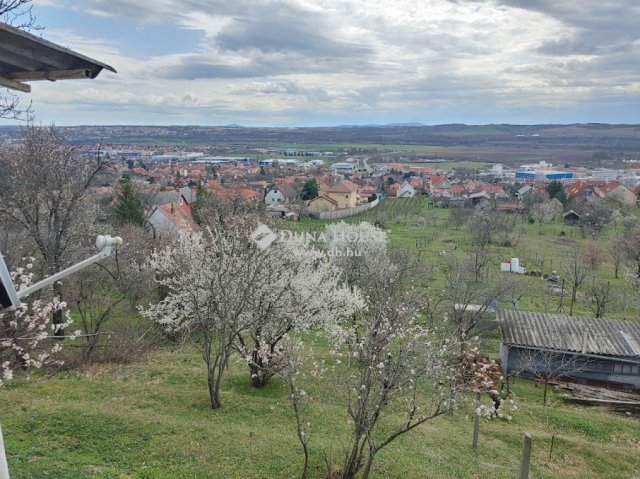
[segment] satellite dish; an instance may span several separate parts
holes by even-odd
[[[21,304],[14,286],[13,282],[2,255],[0,253],[0,305],[4,308],[18,308]]]

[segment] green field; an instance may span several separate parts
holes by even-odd
[[[299,478],[302,460],[287,392],[282,382],[276,378],[265,390],[252,390],[245,365],[232,363],[223,383],[222,410],[209,410],[205,368],[198,350],[188,343],[182,346],[164,345],[130,365],[98,365],[83,370],[19,379],[0,389],[0,416],[12,478]],[[527,431],[533,435],[532,478],[639,478],[640,420],[600,409],[565,405],[560,395],[553,391],[549,408],[542,405],[542,388],[532,381],[518,380],[513,387],[515,404],[512,421],[482,420],[478,452],[470,448],[473,407],[466,400],[454,415],[440,417],[399,438],[379,454],[373,478],[517,478],[522,434]],[[448,210],[431,208],[423,197],[410,200],[386,200],[374,209],[348,221],[380,221],[387,230],[392,247],[415,253],[431,264],[442,267],[451,256],[471,255],[471,237],[466,227],[451,225]],[[348,430],[346,413],[327,383],[317,383],[318,400],[312,407],[311,478],[325,478],[323,452],[332,451],[332,463],[339,463]],[[494,262],[518,255],[532,267],[536,261],[544,270],[557,269],[572,241],[585,244],[577,229],[558,224],[545,225],[541,235],[537,225],[520,222],[524,231],[516,248],[491,247]],[[529,287],[521,302],[522,309],[543,310],[545,299],[543,280],[526,277]],[[623,280],[614,280],[611,264],[606,261],[595,274],[610,281],[621,298],[626,290]],[[495,356],[499,340],[496,331],[487,331],[482,337],[482,349]],[[313,231],[322,229],[325,223],[307,219],[297,223],[285,223],[284,227]],[[629,301],[609,316],[637,320],[638,310]],[[575,313],[590,314],[587,300],[579,296]],[[325,347],[319,341],[317,347],[321,354]],[[550,455],[551,439],[555,434],[554,447]]]
[[[420,256],[429,265],[435,266],[436,273],[450,261],[451,256],[467,258],[474,254],[473,235],[465,225],[455,226],[450,219],[450,210],[429,206],[429,200],[423,196],[410,199],[387,199],[371,210],[343,220],[347,222],[380,222],[387,232],[392,247]],[[569,251],[576,245],[583,248],[590,240],[583,238],[578,226],[566,226],[560,221],[544,224],[540,232],[539,224],[529,224],[524,216],[518,216],[515,230],[519,238],[517,245],[510,247],[492,245],[489,250],[493,273],[500,274],[499,263],[516,256],[531,270],[537,270],[548,274],[555,270],[561,272]],[[605,260],[593,273],[593,279],[588,281],[609,281],[615,300],[611,302],[612,307],[606,317],[625,319],[638,319],[640,312],[637,301],[632,301],[635,295],[623,278],[614,278],[614,268],[606,250],[608,235],[620,228],[616,223],[607,226],[596,241],[604,247]],[[546,280],[529,276],[521,276],[527,285],[526,293],[520,300],[521,310],[556,312],[560,306],[560,298],[544,294]],[[297,224],[286,223],[283,227],[301,230],[321,231],[327,222],[304,218]],[[589,298],[579,291],[573,315],[592,315]],[[562,302],[563,313],[568,314],[568,303],[566,295]],[[638,215],[637,208],[627,213]],[[500,305],[505,308],[511,307],[508,302]],[[589,285],[585,283],[581,289],[585,289]],[[436,274],[436,281],[442,279]]]

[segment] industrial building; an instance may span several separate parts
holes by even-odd
[[[526,181],[551,181],[556,180],[560,181],[567,180],[572,180],[574,175],[573,172],[565,171],[544,170],[540,170],[534,171],[525,170],[523,171],[517,171],[514,178]]]

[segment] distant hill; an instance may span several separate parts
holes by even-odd
[[[423,158],[445,158],[455,160],[476,160],[509,163],[545,160],[555,162],[595,162],[613,159],[640,158],[640,125],[615,125],[596,123],[560,125],[549,124],[527,125],[494,124],[484,125],[449,124],[437,125],[423,125],[419,123],[395,123],[383,125],[345,125],[330,127],[302,127],[292,128],[270,127],[244,127],[234,124],[223,126],[129,126],[123,125],[62,127],[71,141],[80,144],[94,144],[100,140],[105,144],[135,144],[208,146],[227,151],[241,152],[249,148],[264,147],[326,148],[343,150],[354,153],[372,153],[388,151],[409,151]],[[18,130],[13,126],[0,126],[0,140],[14,137]]]

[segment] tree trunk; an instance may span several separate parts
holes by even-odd
[[[575,286],[573,286],[572,291],[572,295],[570,305],[570,315],[573,315],[573,307],[576,300],[577,291],[577,287]]]
[[[346,459],[342,475],[342,479],[354,479],[361,466],[360,447],[361,449],[360,440],[360,436],[355,436],[354,443],[351,452],[347,459]]]
[[[210,397],[210,403],[211,409],[217,409],[221,407],[220,394],[220,385],[219,381],[216,381],[215,376],[215,372],[210,370],[208,376],[208,385]]]
[[[249,364],[250,371],[251,383],[252,387],[257,388],[264,388],[268,383],[273,374],[260,367],[259,365],[253,364]]]
[[[54,311],[53,318],[53,325],[60,325],[64,323],[64,318],[62,310]],[[54,294],[62,302],[63,294],[62,285],[56,282],[53,286]],[[64,339],[65,335],[64,327],[59,329],[55,330],[54,337],[58,339]]]
[[[251,386],[260,389],[264,387],[269,384],[269,380],[273,377],[273,373],[268,370],[267,368],[263,367],[263,363],[261,359],[257,357],[257,353],[254,353],[254,358],[253,362],[249,366],[249,372],[251,376]]]
[[[375,452],[371,450],[369,451],[369,455],[362,477],[362,479],[368,479],[372,470],[372,468],[374,460]]]
[[[547,406],[547,396],[549,380],[548,378],[545,378],[544,384],[543,403],[544,406]]]

